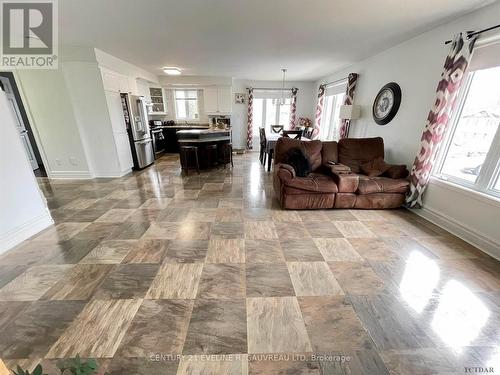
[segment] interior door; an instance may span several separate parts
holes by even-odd
[[[26,128],[23,120],[9,80],[8,78],[4,77],[0,77],[0,82],[3,89],[5,91],[9,106],[13,115],[20,137],[25,149],[26,154],[31,165],[33,170],[35,170],[39,168],[35,155],[28,136],[28,131]]]

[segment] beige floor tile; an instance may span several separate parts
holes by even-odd
[[[344,237],[349,238],[359,238],[376,237],[362,222],[356,221],[337,221],[333,223],[336,224],[335,225],[343,235]]]
[[[208,263],[245,263],[245,243],[243,239],[234,239],[216,238],[212,238],[209,243],[208,251],[206,261]]]
[[[272,221],[253,221],[251,222],[245,222],[245,239],[277,239],[278,237],[276,230]]]
[[[194,299],[196,296],[203,265],[199,263],[164,263],[161,267],[151,285],[146,297],[148,299]]]
[[[326,262],[288,262],[287,264],[291,279],[297,296],[318,296],[343,295],[344,293],[330,270]]]
[[[129,216],[131,216],[135,210],[133,209],[111,209],[94,221],[99,222],[108,222],[112,223],[119,222],[123,222],[127,220]]]
[[[248,352],[251,353],[285,353],[310,352],[312,349],[299,306],[296,297],[269,297],[267,298],[247,298]]]
[[[85,256],[80,262],[82,264],[114,264],[121,263],[122,261],[133,248],[137,246],[138,241],[134,240],[112,240],[108,241],[104,241]]]
[[[96,300],[89,303],[51,348],[46,356],[48,358],[54,358],[75,357],[77,354],[84,358],[88,357],[101,358],[112,358],[142,302],[141,298],[134,300]]]
[[[323,257],[327,261],[362,261],[362,258],[348,240],[344,238],[313,238],[313,240]]]

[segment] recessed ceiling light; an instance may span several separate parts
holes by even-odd
[[[181,75],[181,70],[179,68],[175,67],[164,67],[163,70],[166,74],[171,75]]]

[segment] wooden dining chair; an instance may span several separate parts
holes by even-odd
[[[277,134],[283,131],[284,130],[284,126],[282,125],[271,125],[271,130],[272,132]]]
[[[302,136],[302,130],[284,130],[282,134],[283,136],[284,137],[296,139],[300,140]]]
[[[262,165],[265,165],[266,154],[267,142],[265,128],[261,127],[259,128],[260,142],[260,152],[259,159]]]

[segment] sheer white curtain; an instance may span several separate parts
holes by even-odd
[[[323,107],[323,111],[319,137],[322,140],[339,140],[340,122],[339,115],[340,107],[343,103],[345,95],[347,80],[326,88]]]

